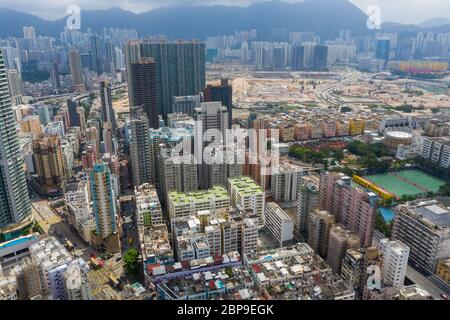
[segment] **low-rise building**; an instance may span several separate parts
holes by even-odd
[[[398,295],[397,294],[396,299],[401,300],[433,300],[433,298],[430,293],[429,293],[415,284],[410,286],[406,286],[402,288],[400,288]]]
[[[42,297],[45,299],[49,297],[56,299],[64,299],[65,295],[64,286],[63,275],[69,265],[73,260],[73,258],[60,242],[55,237],[49,237],[40,240],[40,241],[31,245],[30,249],[31,255],[34,260],[39,266],[40,277],[43,291],[46,296]]]
[[[17,287],[17,283],[15,277],[0,277],[0,300],[18,300]]]
[[[318,256],[314,252],[306,243],[299,243],[289,247],[247,254],[244,257],[244,262],[248,267],[251,276],[256,286],[264,289],[269,299],[298,300],[353,300],[355,296],[354,290],[339,277],[333,274],[329,266]]]
[[[228,267],[212,271],[198,272],[185,277],[178,277],[164,282],[157,285],[158,300],[205,300],[214,299],[239,300],[250,299],[257,296],[253,289],[254,284],[249,272],[245,267],[240,266],[232,268]]]
[[[449,284],[450,284],[450,258],[446,259],[444,259],[439,261],[437,266],[436,273],[436,274],[446,282]]]

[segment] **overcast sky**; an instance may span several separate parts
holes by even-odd
[[[97,9],[103,9],[115,6],[135,12],[146,11],[157,7],[175,5],[186,5],[190,4],[195,5],[216,4],[245,6],[254,2],[267,1],[265,0],[40,0],[36,1],[30,0],[0,0],[0,7],[3,7],[34,14],[47,19],[55,19],[60,18],[65,15],[65,11],[68,6],[74,4],[80,6],[82,10]],[[381,10],[382,21],[392,21],[404,23],[419,23],[433,17],[443,17],[450,18],[450,0],[349,0],[364,11],[371,5],[378,5]],[[286,2],[299,2],[302,0],[282,0]]]

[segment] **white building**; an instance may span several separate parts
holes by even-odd
[[[163,224],[161,206],[155,187],[152,184],[145,183],[139,187],[135,187],[134,193],[135,199],[136,221],[138,227],[147,227],[155,225]]]
[[[226,190],[222,187],[217,186],[208,190],[200,190],[188,193],[174,192],[169,192],[168,197],[168,206],[169,216],[171,219],[180,217],[184,217],[197,214],[197,211],[206,210],[214,211],[220,209],[228,208],[230,205],[230,198]]]
[[[302,172],[301,168],[290,164],[285,163],[280,165],[279,172],[272,175],[271,182],[271,192],[275,202],[293,202],[297,200],[297,191],[301,184],[302,178]]]
[[[86,271],[78,265],[74,264],[74,265],[69,266],[63,276],[65,281],[64,283],[65,287],[66,296],[67,300],[91,300],[91,294],[89,285],[86,273]]]
[[[265,225],[277,242],[278,242],[281,248],[287,245],[287,243],[293,239],[294,221],[274,202],[268,202],[265,207]]]
[[[215,212],[207,210],[198,211],[197,214],[186,217],[177,218],[172,220],[172,225],[174,238],[185,236],[204,235],[209,245],[210,253],[211,256],[217,256],[227,254],[231,252],[247,253],[256,251],[257,247],[258,231],[257,217],[249,211],[240,211],[233,208],[219,209]]]
[[[206,234],[200,233],[195,234],[182,236],[177,238],[177,253],[179,261],[190,261],[188,260],[207,258],[211,256],[210,247],[205,235]]]
[[[82,181],[76,184],[70,185],[67,187],[69,188],[73,186],[73,189],[67,190],[65,194],[65,209],[68,217],[68,221],[78,232],[81,237],[88,243],[90,243],[90,236],[92,231],[95,230],[95,223],[90,202],[89,193],[89,185],[87,181]]]
[[[424,158],[441,167],[446,168],[450,167],[450,137],[440,137],[434,138],[424,137],[422,146],[421,155]]]
[[[382,273],[384,278],[384,282],[388,285],[393,286],[399,288],[403,286],[407,268],[410,248],[399,240],[395,241],[390,241],[387,239],[382,239],[379,245],[380,249],[383,253],[383,268]]]
[[[422,151],[422,146],[421,144],[405,145],[402,144],[398,146],[396,156],[397,159],[402,160],[411,159],[416,157],[420,155]]]
[[[42,288],[42,292],[47,295],[47,297],[55,299],[64,299],[65,295],[63,280],[63,275],[69,263],[73,262],[73,258],[60,242],[54,237],[49,237],[43,239],[36,243],[30,246],[30,252],[33,259],[39,266]]]
[[[387,129],[399,129],[407,127],[409,127],[409,120],[407,117],[393,116],[387,116],[382,119],[382,120],[380,124],[379,131],[380,134],[384,132],[386,128]]]
[[[230,197],[231,204],[241,210],[249,210],[258,217],[258,222],[261,227],[264,223],[264,212],[265,194],[262,188],[250,177],[236,177],[228,179],[228,189]]]

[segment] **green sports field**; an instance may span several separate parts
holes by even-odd
[[[416,169],[409,169],[398,172],[397,175],[390,173],[365,176],[364,178],[374,183],[389,192],[399,197],[406,195],[416,195],[426,193],[430,191],[435,192],[439,190],[439,187],[445,183],[444,181],[420,170]]]
[[[398,175],[429,190],[433,192],[437,192],[441,186],[445,184],[445,181],[444,181],[425,172],[415,169],[411,169],[409,170],[405,170],[398,172]]]

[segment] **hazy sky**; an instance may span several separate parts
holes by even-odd
[[[28,0],[0,0],[0,7],[4,7],[20,11],[31,13],[47,19],[54,19],[59,18],[65,15],[65,11],[68,6],[73,4],[78,5],[83,9],[102,9],[115,6],[135,12],[146,11],[157,7],[175,5],[197,5],[212,4],[235,5],[245,6],[254,2],[267,1],[265,0],[40,0],[36,1]],[[404,23],[419,23],[433,17],[443,17],[450,18],[450,0],[349,0],[364,11],[371,5],[378,5],[381,10],[382,21],[392,21]],[[286,2],[301,2],[301,0],[282,0]]]

